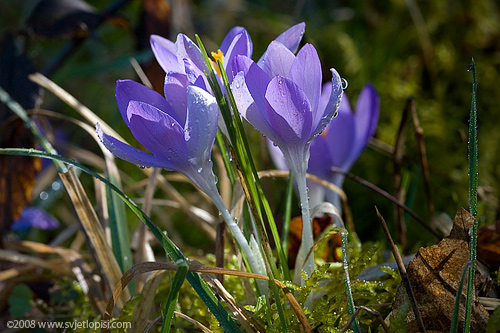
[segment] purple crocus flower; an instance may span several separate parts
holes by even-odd
[[[329,99],[325,106],[320,105],[322,82],[322,74],[320,60],[314,47],[310,43],[303,46],[296,56],[284,45],[278,41],[272,41],[262,59],[257,63],[244,56],[236,56],[234,66],[236,75],[231,86],[241,113],[254,127],[272,141],[282,152],[288,164],[296,177],[302,209],[303,226],[302,246],[297,257],[296,272],[300,272],[301,266],[309,276],[314,268],[314,259],[312,254],[306,262],[304,262],[306,255],[312,247],[313,241],[312,230],[309,213],[309,204],[305,177],[309,158],[309,148],[312,140],[322,132],[337,112],[343,93],[341,78],[335,69],[331,69],[332,75],[332,82]]]
[[[215,97],[201,88],[188,83],[185,76],[174,74],[166,77],[165,90],[165,98],[156,92],[136,82],[127,80],[117,82],[116,91],[117,104],[124,120],[134,135],[152,154],[147,153],[132,147],[102,132],[98,123],[96,127],[99,138],[106,147],[114,156],[138,165],[148,167],[154,166],[177,171],[183,174],[192,181],[194,185],[207,194],[212,200],[221,213],[233,235],[247,258],[253,272],[260,274],[265,274],[265,269],[260,263],[240,229],[230,214],[218,192],[215,176],[212,170],[213,165],[210,157],[218,126],[218,117],[219,113]]]
[[[59,227],[59,222],[54,217],[43,210],[35,207],[26,207],[22,212],[20,217],[12,224],[11,229],[15,231],[24,231],[32,229],[50,230],[55,229]]]
[[[331,167],[336,167],[347,173],[360,155],[374,134],[378,123],[380,104],[378,95],[372,84],[366,84],[362,90],[356,104],[356,112],[352,112],[347,96],[344,96],[340,105],[337,118],[329,124],[321,135],[316,137],[311,144],[308,172],[332,183],[341,188],[344,180],[344,175],[332,172]],[[337,193],[330,191],[315,183],[308,183],[312,207],[326,200],[333,204],[341,211],[340,197]],[[284,170],[288,169],[285,159],[279,150],[269,145],[272,158],[277,168]],[[328,102],[331,89],[331,83],[326,83],[323,88],[320,104],[323,108]]]
[[[215,98],[203,89],[195,86],[189,86],[180,78],[179,81],[165,83],[165,98],[156,92],[138,83],[128,80],[118,81],[116,87],[116,96],[119,109],[124,120],[134,135],[152,154],[147,153],[132,147],[102,132],[98,123],[97,132],[102,142],[115,156],[137,165],[149,167],[154,166],[178,171],[186,176],[199,188],[205,192],[211,192],[215,183],[215,177],[212,171],[211,150],[216,136],[218,117],[218,109]]]

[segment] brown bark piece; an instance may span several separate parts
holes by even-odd
[[[469,259],[469,231],[475,220],[465,209],[461,208],[456,214],[450,235],[437,244],[426,248],[420,248],[415,257],[408,265],[407,272],[427,332],[449,332],[451,325],[457,292],[464,269]],[[471,332],[484,332],[489,318],[489,314],[474,296],[471,328]],[[396,314],[402,305],[409,300],[404,286],[400,284],[393,302],[393,314]],[[464,323],[467,281],[465,281],[460,300],[459,325],[459,331],[462,332]],[[418,332],[418,326],[411,308],[406,317],[406,329],[410,332]],[[475,287],[476,291],[478,282],[476,278]]]

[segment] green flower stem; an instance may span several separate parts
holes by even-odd
[[[469,194],[470,214],[474,217],[475,221],[471,229],[470,236],[470,248],[469,259],[471,263],[469,268],[467,294],[465,324],[465,332],[470,332],[472,307],[472,301],[474,297],[474,279],[476,267],[476,254],[478,221],[477,220],[478,211],[477,204],[478,172],[478,157],[477,134],[477,116],[476,99],[477,87],[476,66],[473,58],[472,62],[468,70],[472,72],[472,98],[470,114],[469,127]]]
[[[221,214],[236,241],[240,247],[253,273],[265,275],[265,268],[260,265],[243,233],[236,223],[233,217],[225,205],[223,200],[218,191],[214,174],[210,165],[199,170],[191,172],[193,178],[191,179],[202,191],[208,195]]]
[[[299,195],[301,210],[303,224],[301,249],[297,260],[296,269],[302,267],[302,268],[309,278],[314,270],[314,251],[310,254],[305,262],[303,261],[313,247],[313,237],[311,220],[310,215],[309,201],[307,184],[306,183],[306,174],[305,169],[302,168],[298,170],[297,169],[293,170],[296,175],[295,179],[296,179]],[[305,281],[302,280],[302,286]]]

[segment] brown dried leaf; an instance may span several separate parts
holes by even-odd
[[[24,207],[31,202],[32,191],[36,181],[36,175],[41,167],[41,160],[37,158],[18,156],[0,155],[0,232],[7,230],[14,221],[19,218]],[[12,122],[1,131],[0,138],[0,148],[13,147],[19,148],[33,146],[33,139],[30,132],[25,128],[24,124],[20,119]]]
[[[23,208],[31,201],[32,189],[35,183],[36,174],[40,170],[41,162],[39,158],[16,156],[0,155],[0,232],[7,230],[10,226],[20,215]],[[22,37],[14,34],[3,34],[0,38],[0,86],[16,101],[25,109],[31,109],[36,107],[41,103],[42,91],[38,85],[28,80],[27,76],[36,70],[24,53]],[[13,114],[5,104],[0,103],[0,148],[28,148],[34,146],[34,139],[31,133],[20,120],[15,120],[10,116]]]
[[[453,227],[450,235],[437,244],[430,247],[420,249],[413,260],[408,264],[407,273],[427,332],[449,332],[451,325],[457,292],[464,269],[469,259],[469,231],[475,220],[465,209],[461,208],[457,213],[453,222]],[[483,306],[475,299],[473,303],[471,332],[484,332],[489,316]],[[393,314],[397,313],[403,304],[409,301],[404,285],[400,285],[393,303]],[[460,305],[459,326],[462,330],[465,314],[466,288],[466,282],[461,293]],[[410,310],[406,318],[406,329],[411,332],[417,332],[418,328],[413,311]],[[474,284],[477,290],[478,280]]]

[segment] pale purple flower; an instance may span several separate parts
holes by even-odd
[[[95,127],[102,142],[115,156],[140,166],[150,167],[154,166],[178,171],[188,177],[197,187],[206,192],[212,191],[215,181],[212,170],[211,151],[216,136],[218,117],[218,109],[215,98],[204,90],[195,86],[189,86],[180,77],[177,81],[165,84],[165,98],[156,92],[138,83],[128,80],[118,81],[116,87],[116,96],[118,107],[125,122],[139,142],[153,154],[147,153],[132,147],[102,132],[99,125]]]
[[[210,197],[220,212],[248,260],[252,271],[261,274],[266,274],[242,232],[230,214],[218,192],[215,175],[212,170],[213,165],[210,157],[218,126],[218,109],[215,97],[201,88],[188,83],[185,76],[176,73],[166,77],[165,90],[165,98],[156,92],[136,82],[127,80],[117,82],[116,91],[117,103],[123,119],[139,142],[151,152],[151,154],[132,147],[102,132],[98,123],[96,127],[99,138],[106,147],[114,156],[143,167],[149,167],[154,166],[177,171],[185,175],[196,186]]]
[[[308,43],[300,50],[296,57],[286,46],[274,40],[269,46],[263,58],[257,63],[244,56],[237,56],[235,60],[235,68],[240,71],[233,83],[232,87],[237,103],[243,116],[258,130],[278,146],[285,156],[288,165],[296,172],[301,168],[305,172],[309,155],[309,146],[314,137],[320,134],[336,113],[342,97],[342,80],[335,69],[330,69],[333,75],[329,98],[325,105],[320,104],[322,75],[320,61],[315,48]]]
[[[372,84],[367,84],[362,90],[356,104],[355,112],[351,112],[351,106],[345,94],[338,110],[338,116],[329,124],[321,135],[316,137],[311,144],[308,172],[332,183],[341,188],[344,180],[344,175],[332,171],[332,167],[338,168],[345,172],[349,171],[373,136],[378,123],[380,104],[378,95]],[[314,183],[310,182],[309,187],[312,207],[318,204],[326,200],[333,204],[340,210],[339,196],[334,192],[325,190],[325,188]],[[288,169],[286,162],[281,152],[270,145],[271,156],[277,168],[284,170]],[[323,87],[320,106],[326,105],[329,99],[329,94],[331,90],[330,83],[326,83]]]
[[[28,207],[23,209],[20,217],[12,224],[11,229],[15,231],[23,231],[33,229],[49,230],[58,228],[59,224],[58,220],[49,214],[45,211],[35,207]]]
[[[289,48],[278,41],[273,41],[257,64],[247,57],[239,55],[235,57],[233,68],[236,75],[231,86],[239,110],[245,119],[256,129],[272,141],[282,152],[290,168],[295,174],[300,197],[303,225],[302,243],[297,256],[295,280],[301,279],[300,273],[301,267],[309,277],[314,269],[314,255],[306,256],[313,247],[313,239],[311,221],[309,213],[309,201],[306,182],[306,173],[309,157],[309,150],[312,139],[321,133],[335,115],[341,102],[343,91],[342,80],[335,69],[331,69],[332,81],[329,99],[325,106],[320,104],[322,81],[322,72],[319,57],[314,47],[310,43],[303,46],[296,56]]]

